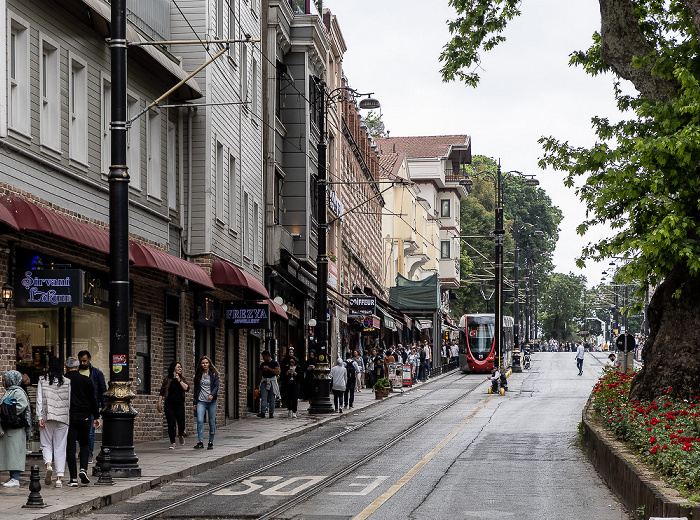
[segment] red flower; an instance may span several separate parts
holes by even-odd
[[[651,441],[649,442],[653,444],[657,442],[657,439],[653,436],[651,436],[650,440]]]

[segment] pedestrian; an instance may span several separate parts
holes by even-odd
[[[300,374],[297,370],[298,368],[296,358],[292,357],[289,361],[285,371],[282,374],[282,385],[284,394],[287,400],[288,414],[290,418],[297,418],[297,412],[299,392],[299,384]]]
[[[291,359],[295,360],[297,367],[299,364],[299,359],[295,355],[295,348],[291,346],[287,348],[286,354],[280,361],[280,373],[285,374],[288,368]],[[286,404],[287,402],[286,390],[285,385],[282,385],[281,392],[281,400],[283,404]],[[290,407],[287,405],[288,409]]]
[[[608,360],[606,364],[608,366],[615,368],[619,365],[618,364],[616,361],[616,357],[614,353],[610,353],[608,356]]]
[[[394,363],[396,360],[391,350],[388,350],[385,356],[383,361],[384,367],[384,371],[385,377],[387,377],[389,373],[389,363]]]
[[[176,445],[175,438],[177,425],[178,438],[180,445],[184,445],[185,421],[185,411],[186,393],[189,389],[189,385],[183,375],[183,369],[180,362],[174,361],[169,365],[166,377],[163,380],[158,399],[157,409],[159,413],[164,410],[168,428],[168,432],[170,443],[169,449],[174,449]]]
[[[269,351],[266,350],[262,352],[263,361],[260,365],[259,370],[259,389],[261,397],[261,408],[258,417],[264,418],[269,405],[269,418],[274,418],[275,400],[280,397],[280,392],[276,377],[280,374],[280,366],[278,362],[273,359]]]
[[[377,351],[373,348],[370,353],[367,359],[366,367],[367,387],[372,388],[376,382],[375,369],[375,359],[377,355]]]
[[[83,350],[78,353],[78,358],[80,362],[80,368],[79,372],[84,375],[89,377],[93,385],[96,399],[99,410],[103,410],[106,404],[106,399],[104,395],[107,390],[105,379],[103,372],[97,368],[91,365],[91,354],[88,350]],[[93,463],[94,457],[93,458],[95,439],[95,428],[91,425],[89,441],[89,463]],[[96,417],[92,417],[91,424],[92,424]]]
[[[307,401],[313,393],[313,387],[314,371],[318,361],[315,350],[310,349],[308,357],[303,366],[302,398]]]
[[[0,423],[4,432],[0,437],[0,471],[9,471],[10,477],[2,486],[7,487],[19,487],[20,472],[25,469],[26,457],[26,443],[27,429],[31,423],[31,414],[28,396],[20,386],[22,379],[22,374],[15,370],[9,370],[3,374],[3,383],[5,390],[2,400],[3,405],[14,407],[16,421],[11,424],[9,417],[2,416]]]
[[[66,372],[65,377],[70,380],[70,389],[69,424],[66,455],[70,477],[69,486],[78,487],[78,476],[82,484],[89,484],[90,480],[87,473],[87,469],[89,457],[90,427],[99,428],[100,422],[99,418],[100,414],[92,381],[89,377],[79,373],[79,360],[74,357],[68,357],[65,362]],[[80,469],[78,473],[76,466],[76,440],[79,445]]]
[[[456,340],[452,340],[452,344],[450,347],[451,362],[455,363],[455,367],[459,366],[459,347]]]
[[[196,449],[203,449],[203,426],[205,411],[208,417],[209,435],[207,449],[213,449],[213,442],[216,429],[217,398],[220,385],[220,379],[218,371],[208,356],[203,356],[199,360],[195,374],[193,399],[197,417],[197,429],[198,441],[194,447]]]
[[[353,408],[355,389],[359,372],[359,367],[352,357],[348,354],[345,364],[345,366],[347,373],[346,387],[344,393],[344,408]]]
[[[448,348],[447,341],[443,339],[441,347],[441,366],[443,366],[447,363],[448,353]]]
[[[337,358],[335,366],[330,370],[330,376],[332,383],[332,389],[334,397],[334,411],[337,413],[342,413],[342,408],[345,390],[347,385],[347,371],[341,358]]]
[[[353,350],[353,359],[357,366],[359,370],[356,383],[356,390],[359,394],[362,388],[365,388],[365,380],[364,382],[365,374],[365,366],[364,361],[358,350]]]
[[[50,487],[52,480],[52,475],[55,470],[56,476],[55,488],[61,488],[66,462],[67,443],[69,426],[70,380],[64,377],[60,359],[54,356],[50,356],[46,374],[39,378],[36,397],[36,414],[40,429],[40,441],[43,459],[46,467],[45,484]]]
[[[384,365],[383,356],[381,352],[374,348],[373,352],[374,358],[374,381],[375,383],[380,379],[384,377],[383,369]]]
[[[418,351],[419,361],[419,371],[418,378],[421,382],[425,382],[426,378],[427,354],[424,348],[419,347],[419,353]]]
[[[579,376],[582,376],[583,372],[583,364],[585,351],[584,347],[580,342],[577,347],[576,354],[576,361],[577,367],[579,371]]]

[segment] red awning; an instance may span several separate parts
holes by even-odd
[[[4,224],[16,230],[19,230],[19,228],[14,217],[9,209],[4,205],[0,203],[0,223]]]
[[[130,252],[134,262],[133,266],[137,267],[152,268],[178,276],[212,290],[215,289],[211,279],[202,268],[192,263],[169,254],[141,244],[130,242]]]
[[[270,299],[269,299],[264,302],[269,304],[271,313],[281,318],[281,319],[288,320],[288,317],[286,313],[281,306],[277,304],[277,303]]]
[[[265,299],[269,299],[269,294],[262,283],[254,277],[233,264],[220,260],[215,260],[212,269],[211,279],[215,285],[221,285],[239,287],[255,293],[254,299],[258,299],[261,297]]]
[[[8,210],[14,221],[16,229],[48,233],[77,243],[92,249],[109,254],[109,236],[108,232],[59,214],[49,209],[25,200],[16,198],[3,198],[0,202],[4,209]],[[2,216],[3,211],[0,211],[0,221],[5,221]]]

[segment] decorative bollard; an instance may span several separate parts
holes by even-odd
[[[112,479],[111,470],[111,463],[110,448],[102,448],[101,452],[102,460],[100,466],[100,471],[98,480],[95,485],[115,485]]]
[[[48,506],[44,502],[40,492],[41,488],[39,469],[38,464],[31,467],[29,488],[30,492],[27,503],[22,508],[42,508]]]

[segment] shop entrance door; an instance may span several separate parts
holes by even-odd
[[[257,374],[260,361],[260,340],[251,334],[247,334],[247,397],[247,411],[252,413],[257,411],[256,408],[258,404],[254,398],[254,392],[257,382]]]

